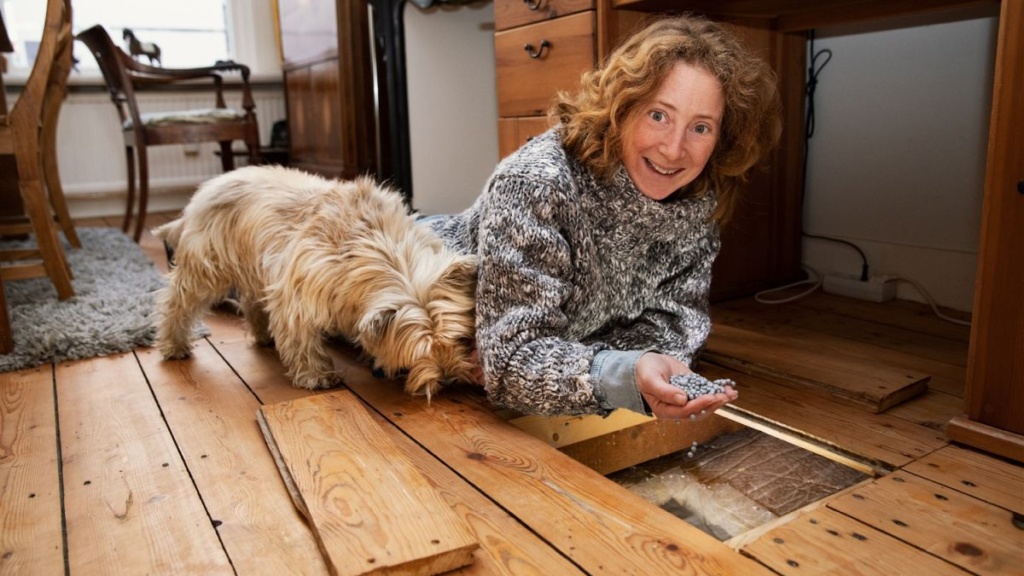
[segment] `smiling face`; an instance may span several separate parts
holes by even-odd
[[[673,67],[652,97],[640,105],[639,111],[631,117],[624,128],[622,161],[633,183],[646,197],[656,200],[663,200],[698,177],[706,165],[720,137],[724,107],[724,96],[720,82],[708,71],[680,61]]]

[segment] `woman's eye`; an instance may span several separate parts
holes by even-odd
[[[650,118],[656,122],[663,122],[665,119],[665,114],[660,111],[651,111],[649,114]]]
[[[699,134],[710,134],[712,130],[711,131],[711,127],[705,124],[700,124],[695,127],[695,131]]]

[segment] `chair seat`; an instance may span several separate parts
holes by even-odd
[[[155,126],[186,123],[191,124],[211,124],[242,121],[246,120],[246,113],[242,110],[227,108],[205,108],[180,111],[174,111],[142,113],[140,118],[144,126]],[[127,118],[123,124],[123,130],[131,130],[135,124],[131,118]]]

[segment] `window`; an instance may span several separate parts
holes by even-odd
[[[191,67],[212,65],[216,60],[234,59],[250,66],[255,75],[279,73],[280,69],[275,47],[272,10],[273,1],[254,3],[249,0],[174,0],[170,2],[113,2],[109,0],[73,0],[73,29],[75,33],[99,23],[103,25],[116,43],[127,51],[129,47],[123,37],[124,28],[131,29],[140,41],[156,44],[160,49],[162,65],[166,67]],[[0,0],[6,26],[16,51],[8,55],[8,77],[15,78],[27,76],[35,57],[46,8],[45,0]],[[98,79],[99,73],[95,61],[80,43],[75,45],[75,53],[79,77]]]

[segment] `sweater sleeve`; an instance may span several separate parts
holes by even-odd
[[[599,344],[588,344],[564,338],[569,321],[562,309],[574,288],[571,281],[571,248],[561,232],[556,186],[513,177],[491,179],[489,193],[482,197],[478,206],[480,214],[478,245],[477,335],[479,352],[484,369],[487,393],[492,402],[523,412],[537,414],[577,414],[607,412],[613,407],[596,393],[591,374],[595,353],[606,346]]]

